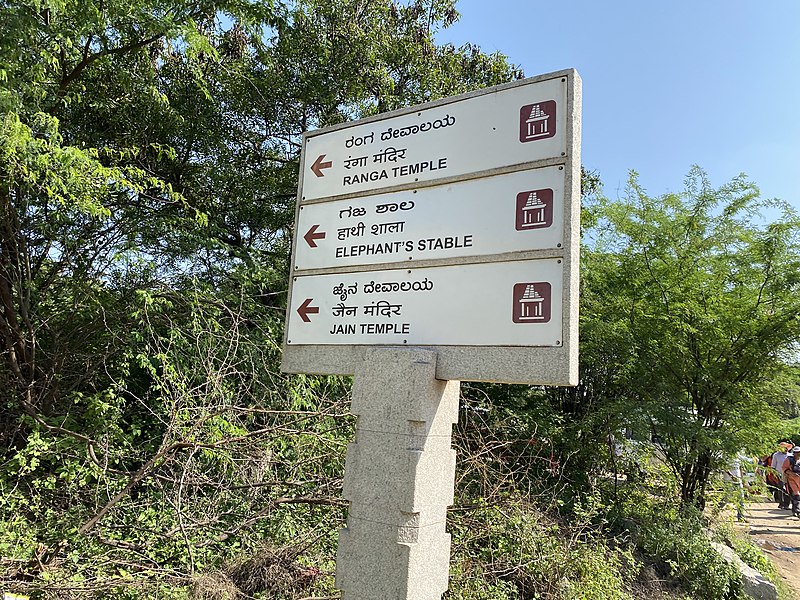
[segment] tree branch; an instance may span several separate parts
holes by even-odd
[[[89,55],[84,54],[82,59],[69,73],[62,77],[56,94],[58,98],[63,98],[67,89],[82,73],[90,64],[103,57],[107,56],[127,53],[144,47],[164,37],[166,34],[163,32],[132,43],[108,50],[103,50],[99,52]],[[90,37],[86,47],[87,48],[92,36]]]

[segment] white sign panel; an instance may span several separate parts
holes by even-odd
[[[360,368],[370,345],[399,345],[435,347],[437,378],[573,386],[578,378],[578,271],[579,261],[581,85],[578,74],[571,68],[304,134],[303,138],[282,369],[294,373],[351,374]]]
[[[302,194],[303,200],[366,192],[401,185],[452,177],[550,158],[565,156],[567,151],[567,77],[558,77],[460,100],[390,118],[342,128],[318,135],[311,134],[305,137]]]
[[[287,337],[287,344],[330,344],[367,345],[377,344],[511,346],[534,346],[557,347],[562,344],[562,307],[563,269],[561,259],[540,259],[536,260],[413,269],[404,269],[298,277],[294,280]]]
[[[495,254],[534,249],[557,248],[563,241],[564,187],[565,175],[563,167],[547,167],[482,179],[379,195],[302,206],[298,221],[298,230],[303,239],[298,239],[294,268],[298,270]]]

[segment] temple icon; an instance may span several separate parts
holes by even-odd
[[[551,285],[546,282],[517,283],[513,289],[514,301],[512,315],[512,321],[516,323],[545,323],[549,321],[551,316]]]
[[[521,192],[516,196],[516,221],[515,226],[517,231],[546,228],[552,225],[553,217],[553,190],[546,187],[545,189],[533,190]]]
[[[553,137],[556,132],[556,102],[551,100],[524,106],[520,108],[520,142],[528,142]]]

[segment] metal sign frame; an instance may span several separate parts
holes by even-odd
[[[456,267],[463,265],[544,259],[557,259],[563,266],[561,301],[562,338],[557,346],[423,345],[437,353],[436,378],[444,380],[461,380],[548,385],[576,385],[578,378],[578,315],[580,208],[581,81],[576,71],[571,69],[529,78],[380,115],[358,121],[304,133],[301,155],[288,304],[281,369],[289,373],[353,374],[364,359],[365,352],[375,344],[293,344],[288,336],[291,319],[300,319],[293,303],[294,282],[300,277],[428,267]],[[298,228],[301,209],[310,204],[379,195],[486,178],[497,175],[553,166],[564,171],[563,243],[561,247],[533,249],[485,255],[416,260],[405,262],[363,264],[319,269],[297,269],[293,259],[297,256],[298,243],[304,242],[303,233]],[[447,176],[436,177],[394,185],[325,196],[317,191],[304,199],[304,180],[316,169],[330,168],[325,156],[320,153],[320,137],[364,126],[482,97],[545,83],[551,86],[554,80],[564,86],[566,105],[564,128],[565,148],[559,155]]]

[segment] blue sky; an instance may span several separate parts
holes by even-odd
[[[606,195],[613,197],[622,191],[630,168],[640,172],[640,181],[652,196],[682,189],[684,177],[694,163],[705,169],[716,186],[743,172],[759,186],[765,198],[781,198],[800,210],[800,0],[775,0],[757,3],[738,0],[608,1],[571,0],[549,3],[531,0],[460,0],[457,6],[462,20],[438,35],[439,42],[476,43],[486,52],[500,51],[531,76],[570,67],[577,69],[583,81],[582,164],[600,173]]]

